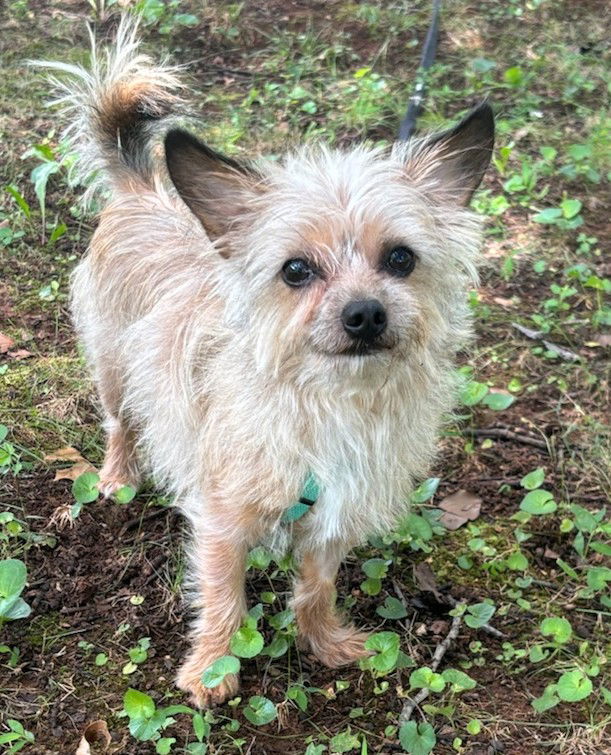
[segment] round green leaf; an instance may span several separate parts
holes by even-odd
[[[442,675],[434,672],[428,667],[421,667],[412,672],[410,676],[410,689],[426,688],[434,692],[442,692],[445,686],[445,681]]]
[[[496,609],[493,605],[484,602],[476,604],[470,605],[467,608],[467,612],[464,617],[464,620],[467,625],[472,628],[479,628],[488,623],[488,622],[494,614]]]
[[[443,679],[448,683],[451,684],[451,688],[453,692],[461,692],[467,690],[474,689],[478,683],[467,674],[457,669],[450,668],[445,670],[442,674]]]
[[[156,751],[157,755],[169,755],[172,746],[177,740],[173,737],[163,737],[157,741],[156,746]]]
[[[536,489],[531,491],[525,495],[520,505],[520,509],[532,515],[544,515],[552,513],[557,509],[557,505],[553,498],[552,494],[548,491],[540,489]]]
[[[75,479],[72,485],[72,492],[76,501],[81,504],[93,502],[97,499],[99,495],[98,484],[100,480],[99,476],[95,473],[91,472],[86,472]]]
[[[358,737],[349,731],[341,732],[330,739],[330,753],[344,753],[353,751],[359,748],[360,743]]]
[[[151,718],[155,712],[155,705],[153,699],[148,695],[130,687],[126,692],[123,699],[123,703],[125,711],[130,719],[144,719]]]
[[[264,571],[269,565],[273,556],[264,546],[258,546],[250,550],[248,557],[248,567],[253,567]]]
[[[506,560],[506,563],[509,569],[516,571],[525,571],[528,567],[528,560],[521,551],[512,553]]]
[[[526,475],[521,479],[520,484],[522,487],[530,491],[539,488],[545,480],[545,472],[543,468],[539,467]]]
[[[393,632],[379,632],[371,635],[365,642],[365,649],[373,651],[377,654],[366,660],[368,666],[381,673],[388,673],[394,669],[399,656],[400,642],[399,636]]]
[[[407,616],[407,612],[402,602],[396,598],[388,596],[382,606],[378,606],[376,610],[377,613],[384,618],[389,619],[400,619]]]
[[[372,578],[368,578],[362,582],[360,586],[361,590],[366,594],[372,596],[378,595],[382,588],[382,583],[380,579]]]
[[[572,635],[572,628],[570,623],[566,618],[560,617],[548,617],[542,621],[540,627],[541,633],[545,636],[552,636],[554,641],[559,644],[563,644],[569,641]]]
[[[557,682],[556,689],[559,698],[564,701],[569,702],[575,702],[584,699],[590,695],[592,691],[592,681],[579,670],[574,670],[563,673]]]
[[[410,497],[413,503],[423,503],[431,499],[435,493],[440,482],[440,478],[429,478],[413,491]]]
[[[486,406],[495,411],[501,411],[506,409],[514,403],[515,397],[509,394],[503,393],[499,391],[491,391],[483,397],[482,403]]]
[[[0,561],[0,597],[18,596],[22,591],[26,583],[27,577],[27,570],[25,565],[20,559],[8,559]]]
[[[233,654],[240,657],[251,658],[260,653],[264,645],[264,639],[261,633],[255,628],[245,625],[235,632],[231,639],[230,647]]]
[[[113,497],[116,502],[122,504],[126,504],[130,502],[136,496],[136,490],[132,487],[128,485],[122,487],[113,494]]]
[[[263,653],[272,658],[279,658],[287,652],[288,648],[288,642],[285,636],[280,635],[276,635],[270,644],[264,648]]]
[[[212,663],[202,674],[201,680],[203,685],[208,688],[214,688],[220,685],[224,679],[226,675],[239,673],[240,667],[240,660],[234,656],[222,656]]]
[[[533,217],[533,221],[538,223],[545,224],[550,224],[557,223],[562,215],[562,210],[559,208],[546,208]]]
[[[475,381],[468,381],[460,391],[460,401],[466,406],[472,406],[481,402],[488,392],[489,388],[486,384]]]
[[[557,685],[553,684],[549,684],[545,689],[542,695],[538,698],[532,700],[531,705],[539,714],[556,706],[560,701],[556,693],[557,691]]]
[[[290,608],[280,612],[269,618],[269,623],[274,629],[280,630],[288,628],[294,620],[295,616],[294,612]]]
[[[481,730],[481,721],[478,719],[471,719],[468,723],[466,727],[467,732],[472,735],[478,735]]]
[[[523,83],[524,79],[524,73],[522,69],[518,66],[514,66],[509,68],[504,72],[503,77],[506,83],[510,85],[515,87],[519,86]]]
[[[429,755],[432,751],[437,741],[434,729],[430,724],[426,723],[417,724],[413,721],[409,721],[402,725],[399,731],[399,740],[404,750],[411,755]]]
[[[587,567],[587,583],[590,588],[596,591],[602,590],[606,588],[607,582],[611,581],[611,569],[602,565],[601,567]]]
[[[564,218],[569,219],[573,218],[577,216],[582,208],[582,202],[578,199],[566,199],[561,202],[561,208]]]
[[[248,704],[244,709],[244,715],[251,723],[258,726],[267,724],[274,720],[277,714],[276,707],[272,701],[265,697],[261,696],[254,696],[249,699]]]
[[[390,562],[391,561],[379,558],[372,558],[362,563],[362,569],[367,576],[371,578],[380,579],[386,576]]]
[[[22,598],[17,595],[13,595],[0,600],[0,618],[7,620],[15,620],[29,617],[31,612],[31,608]]]

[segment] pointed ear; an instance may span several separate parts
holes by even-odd
[[[439,201],[462,205],[467,205],[481,181],[490,161],[494,145],[494,117],[492,109],[488,103],[484,102],[475,108],[452,129],[431,136],[416,144],[413,151],[408,150],[406,170],[412,179],[422,183],[433,198]]]
[[[168,172],[181,198],[200,221],[210,239],[215,240],[226,233],[234,222],[244,213],[250,200],[261,193],[260,176],[233,160],[215,152],[186,131],[175,129],[168,132],[165,138],[165,153]]]

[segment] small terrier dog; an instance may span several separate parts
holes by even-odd
[[[249,548],[272,533],[288,530],[299,567],[293,605],[301,638],[322,663],[334,668],[364,657],[366,634],[343,621],[335,606],[335,577],[344,555],[371,534],[388,531],[405,511],[409,493],[430,466],[442,417],[452,406],[455,385],[453,357],[472,335],[466,292],[476,279],[481,221],[466,208],[489,163],[495,137],[492,109],[484,102],[451,130],[384,149],[360,145],[346,151],[307,145],[277,161],[243,165],[214,151],[178,125],[184,87],[175,68],[157,66],[139,52],[136,26],[122,21],[114,47],[103,56],[93,52],[91,69],[48,63],[62,74],[60,99],[71,113],[72,139],[85,175],[94,172],[108,197],[88,252],[75,269],[72,284],[72,310],[104,411],[107,442],[100,486],[106,497],[125,484],[137,486],[143,468],[172,493],[192,525],[191,562],[197,612],[189,654],[178,672],[177,683],[199,707],[218,703],[237,693],[238,677],[230,676],[212,690],[202,685],[201,672],[230,651],[230,639],[245,617],[245,562]],[[315,480],[319,498],[304,516],[287,525],[282,515],[298,500],[306,480]]]

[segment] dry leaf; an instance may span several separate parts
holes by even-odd
[[[84,461],[84,457],[80,453],[80,452],[72,447],[64,447],[46,454],[43,460],[48,463],[60,461],[65,462],[69,461],[72,462],[77,462]]]
[[[78,462],[71,467],[57,470],[53,481],[63,480],[65,479],[74,481],[81,475],[87,472],[97,473],[97,469],[89,462],[83,459],[82,461]]]
[[[19,349],[14,351],[8,351],[8,356],[18,361],[31,357],[34,354],[24,349]]]
[[[514,308],[515,304],[513,300],[501,297],[493,297],[493,301],[498,304],[502,307],[506,309]]]
[[[438,589],[435,576],[429,564],[425,562],[421,562],[414,565],[413,572],[414,581],[418,588],[425,592],[431,592],[439,603],[444,603],[446,602]]]
[[[458,492],[444,499],[438,506],[444,511],[439,520],[448,530],[456,530],[467,522],[479,518],[482,500],[464,490],[459,490]]]
[[[444,636],[448,633],[449,629],[449,622],[441,619],[436,619],[438,620],[433,621],[429,628],[430,632],[436,635]]]
[[[84,731],[75,755],[90,755],[92,752],[90,745],[99,743],[103,746],[95,748],[95,752],[106,751],[112,741],[106,722],[103,720],[97,720],[87,725]]]
[[[97,469],[80,454],[80,452],[72,447],[64,447],[51,452],[44,457],[44,461],[48,463],[59,462],[75,462],[73,466],[57,470],[54,479],[56,481],[66,479],[73,481],[82,474],[89,472],[97,473]]]
[[[596,341],[600,346],[607,347],[611,346],[611,334],[600,334],[595,337]]]
[[[543,556],[548,559],[555,560],[559,558],[560,557],[558,553],[548,547],[546,547]]]
[[[14,340],[0,332],[0,353],[6,353],[14,344]]]

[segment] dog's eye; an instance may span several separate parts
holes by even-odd
[[[412,250],[405,246],[396,246],[389,250],[384,261],[384,266],[394,275],[401,277],[407,277],[413,270],[416,263],[416,255]]]
[[[297,287],[305,285],[314,277],[315,271],[307,261],[300,258],[287,260],[282,267],[282,279],[290,286]]]

